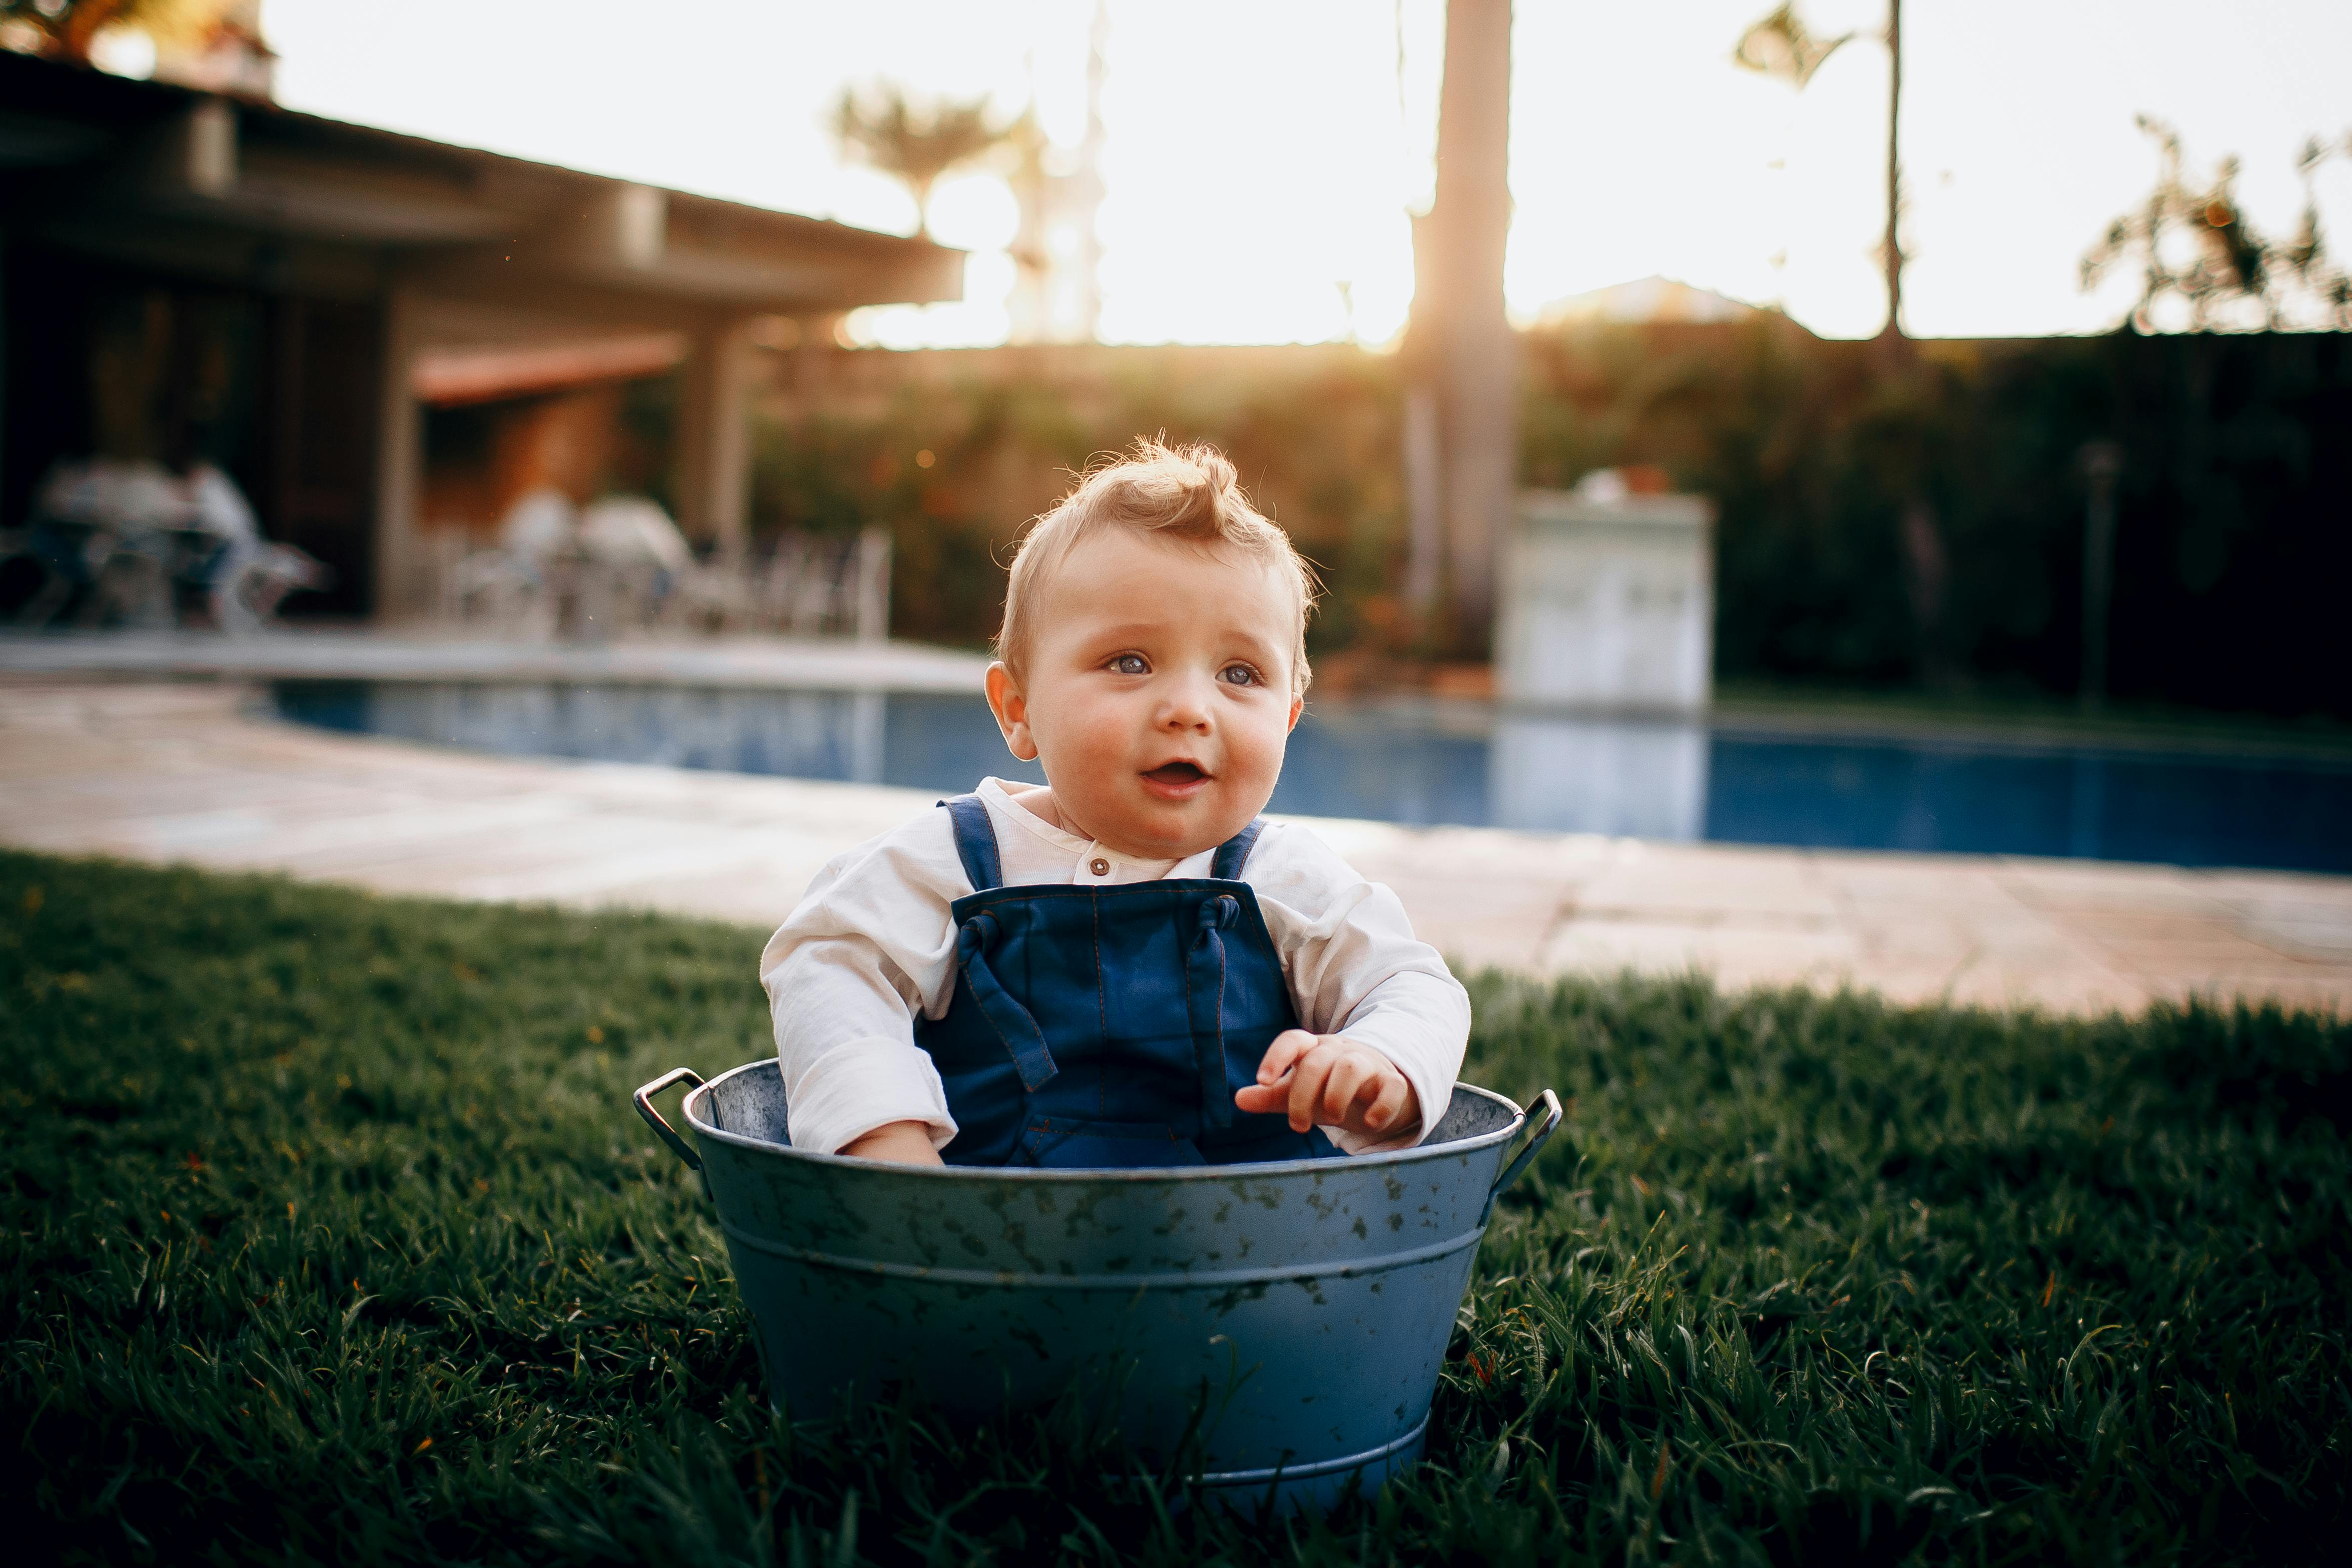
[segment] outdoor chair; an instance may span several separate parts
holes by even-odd
[[[170,629],[177,623],[175,583],[180,575],[179,542],[162,531],[142,528],[104,531],[105,552],[99,562],[91,587],[75,619],[82,625],[150,630]]]
[[[761,628],[803,637],[817,637],[841,621],[842,585],[846,562],[844,550],[837,542],[789,532],[780,537],[759,588],[759,622]]]
[[[86,555],[90,531],[80,526],[64,530],[42,520],[22,528],[0,531],[0,614],[13,624],[34,628],[43,627],[71,609],[89,586],[95,571]]]
[[[487,626],[500,636],[526,640],[542,640],[552,635],[555,626],[554,597],[541,563],[505,549],[492,548],[467,552],[449,568],[448,595],[457,623],[467,626]]]
[[[644,496],[614,495],[592,502],[581,514],[577,537],[582,560],[580,633],[601,637],[648,629],[663,622],[665,609],[698,569],[692,551],[673,520],[658,503]]]
[[[333,570],[297,547],[280,543],[268,543],[248,553],[215,579],[210,594],[210,606],[215,626],[223,632],[234,636],[254,635],[277,626],[278,606],[292,592],[321,590],[333,584]]]
[[[262,539],[245,499],[226,475],[209,464],[196,463],[177,477],[151,461],[96,458],[59,464],[46,476],[35,500],[31,522],[0,543],[0,554],[18,579],[35,580],[12,618],[37,627],[65,620],[80,626],[175,629],[194,605],[224,634],[248,635],[274,625],[280,604],[293,591],[326,586],[333,574],[304,551]]]
[[[761,628],[758,582],[741,568],[721,562],[694,562],[678,573],[656,609],[655,624],[664,630],[709,635],[720,635]]]
[[[780,536],[755,588],[754,623],[759,628],[800,637],[853,635],[865,639],[885,636],[892,543],[887,531],[869,527],[852,539],[832,540],[791,531]]]

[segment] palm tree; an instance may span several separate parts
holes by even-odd
[[[1019,122],[1000,125],[991,119],[985,96],[967,101],[947,100],[916,102],[899,84],[887,83],[867,90],[845,89],[833,109],[833,129],[844,152],[903,182],[918,205],[918,235],[929,238],[929,204],[935,183],[952,170],[990,154],[1005,142]]]
[[[1517,458],[1516,344],[1506,314],[1502,270],[1510,216],[1507,171],[1511,0],[1447,0],[1434,196],[1431,211],[1414,222],[1415,288],[1405,349],[1409,432],[1418,411],[1433,430],[1407,435],[1406,463],[1412,470],[1434,455],[1434,474],[1408,472],[1408,490],[1439,498],[1452,635],[1435,639],[1464,654],[1486,652],[1493,616],[1496,554],[1514,512]],[[1418,600],[1433,583],[1408,585]],[[1434,577],[1433,559],[1414,575]]]
[[[1791,0],[1787,1],[1746,30],[1734,52],[1734,62],[1747,68],[1786,79],[1801,91],[1820,67],[1842,47],[1864,35],[1852,31],[1826,40],[1811,33]],[[1885,39],[1890,55],[1890,106],[1885,163],[1886,205],[1885,229],[1882,246],[1888,304],[1887,318],[1880,334],[1882,341],[1894,342],[1905,338],[1901,319],[1903,255],[1898,234],[1901,200],[1899,146],[1899,110],[1902,82],[1901,0],[1889,0],[1889,17]]]
[[[1890,56],[1890,95],[1885,164],[1885,226],[1882,246],[1887,302],[1887,317],[1877,337],[1892,427],[1908,436],[1895,530],[1912,604],[1919,672],[1930,686],[1948,685],[1956,677],[1950,650],[1946,647],[1944,601],[1948,555],[1927,485],[1927,432],[1920,420],[1928,405],[1926,385],[1901,319],[1904,257],[1899,239],[1902,192],[1899,134],[1903,58],[1901,34],[1902,0],[1890,0],[1885,41]],[[1813,36],[1790,0],[1748,27],[1733,53],[1736,64],[1790,81],[1801,92],[1822,63],[1842,46],[1864,35],[1852,32],[1827,40]]]

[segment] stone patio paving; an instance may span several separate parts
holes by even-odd
[[[332,679],[563,681],[761,689],[970,692],[979,689],[988,658],[917,643],[749,637],[664,640],[646,638],[597,643],[500,640],[461,631],[301,628],[247,637],[226,637],[207,632],[118,631],[27,634],[0,629],[0,676],[191,677]]]
[[[2352,878],[2006,858],[1911,855],[1680,844],[1318,818],[1314,828],[1367,873],[1396,888],[1423,932],[1459,962],[1532,973],[1707,970],[1725,984],[1866,985],[1898,1000],[2029,1005],[2075,1013],[2138,1008],[2158,998],[2242,995],[2352,1013]],[[0,843],[28,849],[260,870],[401,893],[485,900],[645,907],[772,926],[825,858],[931,805],[930,792],[628,765],[495,758],[302,729],[261,716],[256,689],[233,680],[118,682],[33,674],[0,676]],[[833,644],[827,664],[875,657]],[[950,654],[922,671],[945,683]]]

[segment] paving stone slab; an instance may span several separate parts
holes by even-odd
[[[2088,1015],[2202,995],[2352,1013],[2352,878],[2071,861],[1684,844],[1333,819],[1303,819],[1366,873],[1392,885],[1423,933],[1464,964],[1531,973],[1709,972],[1725,984],[1873,989],[1900,1003],[1953,1002]],[[233,681],[126,681],[9,673],[0,656],[0,842],[28,848],[265,870],[400,893],[665,910],[769,927],[785,916],[826,858],[931,805],[933,792],[601,763],[483,756],[389,740],[308,730],[268,718],[257,689]]]

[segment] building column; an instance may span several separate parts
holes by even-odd
[[[751,446],[750,417],[752,348],[749,318],[724,321],[694,332],[681,374],[677,436],[676,496],[680,527],[691,542],[712,546],[719,560],[738,564],[748,555]]]
[[[5,507],[8,493],[6,489],[8,434],[6,393],[11,369],[7,334],[7,275],[10,259],[8,229],[0,225],[0,507]],[[16,521],[13,506],[0,511],[0,526],[6,526]]]
[[[412,290],[395,286],[383,301],[376,458],[372,619],[381,625],[413,619],[428,606],[433,584],[422,579],[425,569],[418,521],[425,465],[423,418],[414,388],[414,366],[421,338],[421,304]]]

